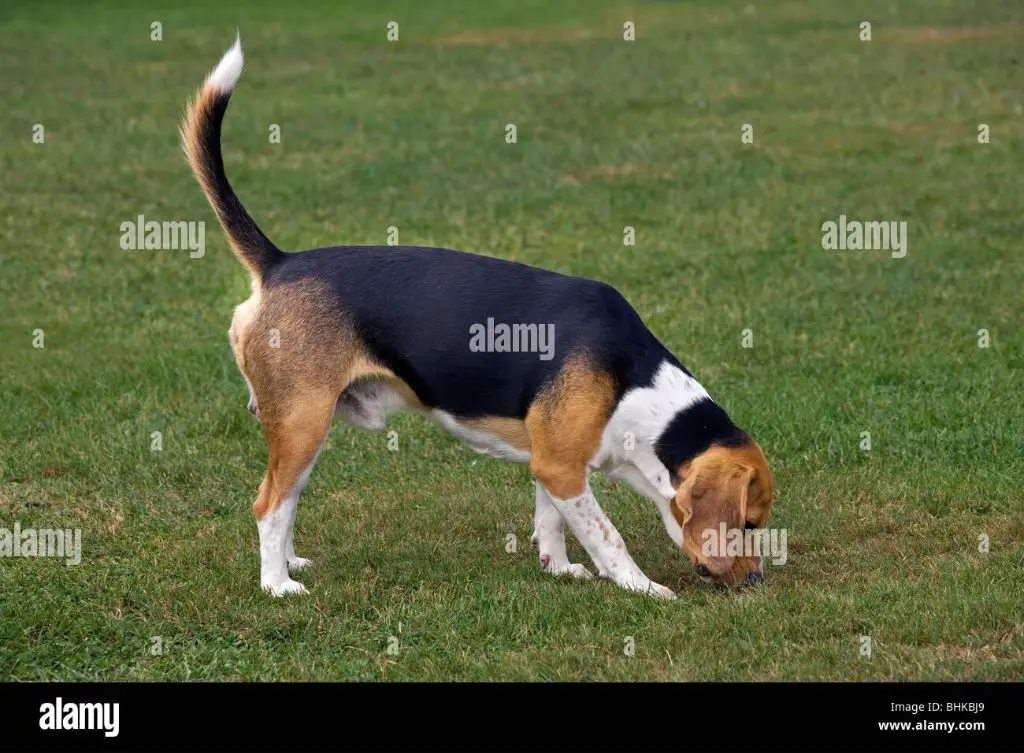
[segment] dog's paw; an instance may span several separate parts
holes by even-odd
[[[593,574],[583,565],[578,563],[574,563],[569,565],[565,572],[575,578],[585,580],[590,580],[594,578]]]
[[[554,575],[561,575],[566,574],[578,579],[589,580],[594,577],[590,571],[583,565],[578,563],[572,564],[567,563],[561,564],[553,562],[550,555],[544,554],[540,556],[540,563],[543,570],[548,573]]]
[[[614,581],[621,587],[659,598],[670,599],[676,599],[676,595],[671,589],[654,582],[644,576],[643,578],[625,578]]]
[[[308,593],[304,585],[291,579],[287,579],[279,584],[263,583],[262,586],[263,590],[275,597],[282,597],[289,594],[304,594]]]
[[[291,572],[297,572],[305,569],[313,564],[312,560],[299,557],[293,557],[288,559],[287,564],[288,570]]]
[[[657,583],[651,582],[647,592],[648,594],[659,598],[670,599],[676,599],[677,597],[675,593],[670,589]]]

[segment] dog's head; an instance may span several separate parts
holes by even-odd
[[[691,460],[678,471],[681,482],[671,503],[671,510],[683,531],[683,550],[696,567],[699,575],[705,582],[733,586],[759,582],[763,574],[763,559],[745,547],[738,554],[736,546],[724,545],[728,542],[750,541],[752,536],[744,536],[744,531],[763,527],[768,517],[773,495],[772,480],[765,457],[759,446],[750,439],[733,446],[714,445]]]

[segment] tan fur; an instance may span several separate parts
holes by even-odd
[[[676,471],[683,480],[672,503],[672,512],[683,531],[683,548],[692,561],[705,566],[716,580],[724,585],[741,585],[758,565],[754,557],[707,557],[702,550],[704,530],[717,530],[723,521],[728,529],[743,529],[747,520],[760,528],[767,520],[773,496],[773,482],[764,454],[756,443],[751,441],[739,447],[712,446]]]
[[[208,198],[212,196],[213,192],[205,167],[206,154],[199,140],[197,125],[202,122],[217,96],[217,92],[213,87],[204,86],[188,101],[185,113],[180,129],[182,147],[189,165]]]
[[[236,238],[229,231],[215,199],[213,178],[210,172],[212,160],[201,142],[199,125],[210,119],[210,110],[220,93],[212,86],[204,85],[187,104],[186,111],[179,129],[182,148],[193,174],[221,224],[230,247],[236,257],[249,271],[253,279],[254,288],[259,286],[261,282],[260,271],[253,263]]]
[[[253,292],[249,299],[240,304],[235,308],[229,333],[229,338],[236,361],[241,371],[245,374],[245,350],[249,329],[258,312],[261,298],[261,289],[256,278],[253,278],[252,287]]]
[[[344,314],[332,305],[320,282],[302,281],[255,291],[252,297],[236,308],[231,330],[232,347],[239,367],[251,384],[259,409],[269,453],[268,470],[253,508],[258,520],[278,506],[313,459],[327,432],[340,393],[357,379],[384,379],[415,406],[420,404],[410,388],[391,371],[375,363],[346,321]]]
[[[530,437],[524,421],[517,419],[493,416],[485,416],[476,418],[460,419],[459,424],[471,429],[487,433],[495,436],[514,448],[529,452],[531,448]]]
[[[261,520],[287,497],[301,475],[313,460],[329,429],[337,396],[330,392],[310,390],[302,393],[284,403],[275,406],[276,419],[269,423],[264,419],[265,435],[268,447],[268,470],[260,486],[258,497],[252,508],[257,518]]]
[[[582,359],[567,360],[554,384],[543,392],[532,404],[524,421],[532,451],[530,467],[535,478],[555,497],[565,499],[577,496],[585,491],[588,463],[599,448],[603,431],[614,407],[614,383],[609,375],[594,368]]]
[[[205,86],[188,102],[180,130],[182,147],[190,167],[208,201],[223,225],[214,197],[214,188],[208,170],[209,158],[199,139],[198,124],[207,119],[207,114],[218,94],[217,90],[209,86]],[[234,254],[249,270],[254,280],[258,282],[260,278],[259,271],[251,263],[230,233],[225,232],[229,244]]]

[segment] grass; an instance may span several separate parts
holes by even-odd
[[[1024,675],[1024,408],[1022,404],[1022,99],[1019,89],[1024,16],[1015,0],[985,2],[435,2],[392,0],[383,11],[362,4],[188,1],[157,11],[131,2],[26,4],[0,9],[4,105],[0,113],[0,526],[82,528],[84,560],[75,568],[53,559],[0,559],[0,677],[19,680],[763,680],[1010,680]],[[248,277],[231,255],[179,152],[176,129],[184,100],[228,47],[238,26],[248,64],[224,125],[225,157],[233,184],[263,229],[283,248],[384,242],[389,225],[399,228],[400,242],[472,250],[610,282],[766,451],[779,489],[771,523],[789,532],[789,562],[768,570],[765,586],[736,594],[705,588],[667,538],[651,506],[621,484],[595,479],[595,490],[644,571],[680,594],[669,604],[601,584],[568,582],[542,575],[531,546],[532,498],[527,469],[477,456],[419,416],[396,417],[399,450],[388,451],[386,435],[336,426],[298,509],[297,549],[317,564],[301,578],[312,594],[278,601],[260,594],[252,502],[266,462],[264,444],[225,338],[233,306],[247,296]],[[821,224],[839,217],[908,221],[908,255],[821,249]],[[119,225],[141,214],[151,219],[207,221],[207,251],[121,251]],[[621,41],[625,20],[636,22],[637,42]],[[385,24],[399,21],[400,41],[385,41]],[[978,144],[978,123],[990,125],[992,143]],[[622,246],[625,225],[636,227],[636,246]],[[857,39],[863,20],[873,22],[871,42]],[[518,144],[504,143],[507,123],[517,124]],[[872,637],[872,657],[860,656],[860,636]],[[744,123],[753,125],[754,144],[740,143]],[[149,40],[153,21],[162,22],[163,41]],[[281,144],[268,142],[270,124],[281,126]]]

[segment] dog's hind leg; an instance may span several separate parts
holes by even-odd
[[[332,302],[329,289],[308,280],[262,289],[258,310],[248,311],[247,325],[237,311],[234,324],[237,361],[250,384],[268,448],[268,467],[253,508],[259,531],[261,565],[260,586],[276,596],[306,591],[303,586],[290,578],[288,573],[307,566],[309,561],[296,556],[293,541],[296,505],[327,435],[340,395],[356,380],[394,375],[369,359],[362,344]]]
[[[263,423],[269,451],[268,469],[253,509],[256,516],[260,542],[261,571],[260,586],[275,596],[305,592],[304,586],[289,578],[289,567],[296,570],[308,565],[310,561],[295,557],[293,542],[294,522],[299,496],[312,470],[329,429],[337,396],[329,391],[317,390],[291,396],[287,404],[269,415],[263,414]]]

